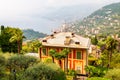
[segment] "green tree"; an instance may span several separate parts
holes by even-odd
[[[18,71],[26,70],[28,67],[36,63],[37,63],[37,58],[30,56],[18,55],[14,55],[16,56],[10,56],[12,57],[8,58],[7,63],[7,67],[10,71],[10,72],[14,69]]]
[[[61,59],[64,59],[64,65],[65,63],[64,68],[64,69],[67,74],[68,70],[68,56],[69,52],[70,52],[68,48],[64,48],[61,52],[56,52],[55,50],[51,49],[49,52],[50,56],[52,56],[52,59],[54,63],[54,58],[55,58],[61,62]],[[60,66],[61,68],[61,63]]]
[[[23,46],[21,46],[22,44],[22,39],[21,39],[19,44],[20,46],[15,45],[20,41],[16,42],[18,41],[11,41],[10,43],[10,39],[13,39],[13,35],[15,37],[16,35],[18,39],[20,35],[21,37],[22,31],[21,30],[17,28],[5,27],[2,31],[1,36],[0,34],[0,38],[1,50],[4,52],[12,52],[17,53],[15,52],[21,51],[17,49],[19,48],[18,47],[20,47],[19,49],[22,49],[20,48]],[[20,34],[18,35],[14,34],[16,33]]]
[[[65,74],[57,65],[52,63],[53,64],[48,64],[40,63],[36,65],[34,65],[34,66],[27,69],[23,75],[20,80],[66,80],[66,78]]]
[[[110,66],[112,58],[112,53],[113,55],[115,48],[116,50],[117,42],[117,41],[111,37],[108,36],[106,40],[106,48],[109,52],[108,53],[108,62],[109,60],[108,64],[108,68]]]
[[[96,36],[91,38],[91,42],[93,45],[97,45],[98,43],[97,37]]]
[[[57,54],[56,50],[52,49],[50,49],[49,54],[52,58],[52,62],[54,63],[54,59],[56,52]]]
[[[112,80],[110,79],[99,77],[92,77],[87,79],[88,80]]]
[[[120,78],[120,69],[111,69],[106,73],[105,78],[108,78],[112,80],[119,80]]]
[[[5,26],[1,25],[0,30],[0,35],[1,35],[4,29],[4,27]]]
[[[0,26],[0,48],[1,48],[2,36],[4,28],[4,26]]]
[[[5,72],[6,67],[5,64],[6,66],[6,62],[5,58],[1,55],[0,56],[0,79],[3,79],[5,77],[5,73],[6,71]]]
[[[120,70],[120,53],[116,53],[114,54],[113,55],[111,65],[112,68],[119,68]]]
[[[88,65],[90,66],[86,66],[86,68],[85,68],[88,73],[89,71],[89,77],[102,77],[106,74],[107,70],[107,68],[99,66],[94,67],[96,66],[92,66]]]
[[[16,77],[17,80],[20,78],[18,77],[22,77],[21,76],[28,67],[33,66],[36,62],[37,64],[37,58],[30,56],[18,55],[14,55],[16,56],[10,56],[12,57],[8,58],[6,66],[7,66],[7,70],[10,72],[9,76],[9,80],[14,80]]]
[[[23,37],[24,39],[23,33],[19,28],[15,28],[13,31],[12,35],[9,40],[11,42],[17,42],[18,50],[18,54],[20,54],[22,42]]]
[[[65,61],[64,65],[65,63],[64,68],[66,69],[64,69],[67,74],[68,72],[68,55],[70,52],[71,51],[67,48],[63,49],[61,53],[62,53],[64,57],[64,63]]]
[[[39,47],[43,46],[42,45],[42,43],[38,40],[34,40],[29,42],[28,43],[28,47],[32,48],[32,52],[37,52]],[[36,47],[36,51],[35,49]]]
[[[7,27],[6,29],[5,27],[1,34],[1,40],[0,38],[1,42],[1,50],[4,52],[16,52],[17,50],[16,49],[16,45],[15,47],[16,42],[12,43],[9,42],[9,40],[12,35],[13,28]]]

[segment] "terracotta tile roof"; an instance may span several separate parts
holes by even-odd
[[[69,32],[58,32],[60,33],[55,33],[42,39],[43,42],[42,43],[43,46],[52,46],[61,47],[65,47],[80,48],[89,48],[90,44],[90,39],[89,38],[85,38],[79,35]]]

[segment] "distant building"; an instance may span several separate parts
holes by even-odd
[[[70,50],[70,54],[68,56],[68,69],[73,69],[77,71],[77,72],[82,74],[86,74],[85,67],[86,66],[88,65],[88,52],[90,45],[90,40],[89,38],[85,38],[76,34],[69,32],[58,32],[60,33],[54,32],[53,34],[44,38],[43,37],[42,44],[42,48],[39,49],[39,53],[41,60],[43,60],[49,57],[52,57],[50,56],[49,55],[49,51],[50,49],[54,49],[58,52],[62,51],[65,48],[69,48]],[[55,63],[59,65],[60,65],[60,66],[64,71],[64,60],[60,60],[62,61],[60,62],[57,60],[55,60]]]
[[[98,34],[100,29],[98,28],[99,29],[92,28],[92,33],[94,34]]]

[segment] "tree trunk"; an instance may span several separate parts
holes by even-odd
[[[20,54],[20,41],[18,41],[18,54]]]
[[[110,59],[109,66],[111,65],[112,57],[112,51],[111,49],[110,55]]]
[[[108,63],[107,67],[109,68],[111,64],[112,54],[112,50],[111,50],[108,56]]]
[[[52,55],[52,61],[54,64],[54,57]]]
[[[108,56],[108,63],[107,68],[109,68],[110,64],[110,53]]]
[[[32,50],[33,54],[35,50],[33,46]]]
[[[63,61],[59,60],[59,65],[62,69],[62,62]]]
[[[68,71],[68,54],[64,60],[64,69],[67,75]]]
[[[39,53],[40,61],[42,56],[41,52],[41,48],[39,48]]]

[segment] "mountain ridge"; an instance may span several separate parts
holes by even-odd
[[[98,34],[102,34],[106,35],[115,34],[115,33],[120,35],[120,28],[119,30],[120,26],[120,2],[116,3],[114,3],[103,7],[97,10],[87,17],[82,20],[83,21],[79,20],[75,22],[74,23],[74,27],[70,26],[68,30],[74,32],[78,34],[87,35],[91,36],[92,35]]]
[[[21,31],[23,31],[23,35],[27,38],[23,40],[32,40],[42,38],[46,36],[48,34],[41,33],[37,31],[35,31],[32,29],[25,29]]]

